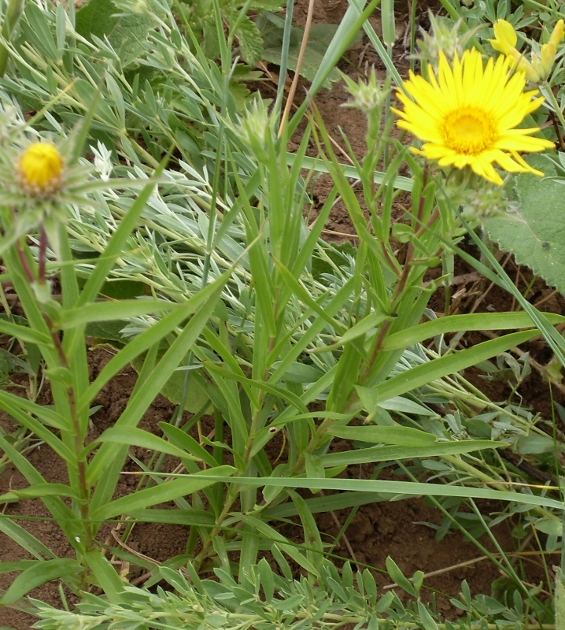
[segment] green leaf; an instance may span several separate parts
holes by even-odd
[[[94,548],[84,553],[84,557],[88,565],[95,577],[99,585],[104,591],[110,602],[114,604],[120,602],[120,595],[124,589],[124,583],[114,568],[103,554],[100,549]]]
[[[333,427],[328,430],[328,433],[337,437],[345,439],[371,443],[379,443],[418,447],[426,446],[437,442],[436,437],[426,432],[408,427],[398,426],[347,426],[345,427]]]
[[[61,430],[66,431],[71,431],[71,425],[69,420],[49,407],[38,404],[16,395],[4,391],[0,391],[0,406],[11,414],[16,413],[19,415],[13,416],[26,427],[28,422],[33,422],[32,418],[24,418],[21,414],[23,410],[35,415],[44,423]],[[33,432],[38,430],[34,427],[29,427]],[[40,437],[50,443],[42,434]]]
[[[220,278],[189,298],[187,302],[179,305],[170,313],[132,340],[110,360],[87,390],[79,405],[89,405],[103,386],[124,367],[146,351],[181,324],[189,316],[196,311],[200,311],[217,298],[218,282],[222,285],[228,279],[225,275],[224,280]]]
[[[241,515],[241,520],[250,525],[267,540],[277,544],[282,550],[309,573],[318,577],[320,576],[316,566],[305,557],[299,547],[289,544],[289,540],[269,525],[252,516],[246,515]]]
[[[502,313],[479,313],[467,315],[452,315],[431,320],[398,332],[387,337],[382,350],[404,349],[412,345],[442,334],[462,331],[481,330],[513,330],[523,328],[528,328],[532,326],[532,318],[525,312],[504,312]],[[557,314],[548,313],[544,314],[552,324],[559,324],[565,322],[565,317]]]
[[[320,159],[304,156],[301,160],[301,164],[304,169],[312,170],[321,173],[329,173],[330,169]],[[401,190],[412,191],[413,180],[406,177],[398,176],[392,180],[393,187]],[[354,166],[337,163],[340,169],[347,178],[355,179],[359,179],[359,170]],[[382,184],[387,174],[376,170],[373,176],[373,181],[378,184]],[[287,166],[292,166],[298,157],[293,153],[288,152],[285,157]],[[353,246],[343,244],[339,247],[351,247]]]
[[[60,57],[62,53],[58,48],[53,35],[47,16],[47,12],[42,11],[35,3],[26,3],[25,14],[25,18],[21,22],[21,32],[17,44],[18,46],[25,42],[30,44],[47,60],[60,61]]]
[[[216,479],[209,475],[222,475],[231,476],[236,470],[230,466],[222,466],[207,470],[197,474],[176,478],[159,486],[148,488],[127,496],[122,497],[102,506],[91,514],[93,520],[103,521],[134,510],[139,510],[154,505],[176,499],[203,489],[215,483]]]
[[[171,443],[186,452],[203,461],[211,467],[215,467],[218,463],[210,453],[193,438],[186,433],[181,429],[169,423],[160,422],[159,426],[165,435]]]
[[[0,573],[12,572],[19,571],[23,571],[27,569],[36,564],[37,560],[19,560],[21,561],[7,562],[0,562]]]
[[[385,314],[372,312],[346,331],[336,343],[326,347],[326,350],[332,350],[363,336],[371,330],[375,330],[378,325],[388,318]]]
[[[405,591],[414,597],[418,596],[412,584],[404,575],[398,566],[390,556],[387,556],[386,561],[386,568],[389,575],[392,580]]]
[[[207,412],[210,413],[212,408],[207,394],[193,376],[189,376],[188,388],[186,397],[184,397],[184,391],[186,374],[185,370],[177,369],[172,374],[161,390],[161,394],[173,403],[178,404],[184,399],[184,409],[191,413],[198,413],[208,402],[209,406]],[[137,361],[134,366],[137,370]]]
[[[159,313],[171,310],[177,306],[174,302],[170,302],[159,300],[121,300],[113,302],[100,302],[92,303],[76,308],[66,310],[61,313],[60,320],[57,324],[63,329],[68,329],[87,324],[91,322],[105,322],[139,316],[147,315],[153,313]]]
[[[548,518],[542,518],[535,520],[533,524],[536,529],[541,532],[548,535],[553,535],[559,537],[561,537],[563,533],[563,524],[559,519],[555,518]]]
[[[513,194],[517,207],[510,212],[485,218],[484,225],[489,236],[502,249],[513,253],[517,263],[525,265],[532,269],[536,275],[540,275],[549,285],[554,286],[565,295],[565,277],[563,273],[565,266],[565,194],[564,181],[562,177],[557,180],[548,178],[556,175],[556,170],[549,158],[542,156],[529,156],[527,162],[544,173],[549,177],[543,178],[530,174],[520,174],[515,176]]]
[[[439,630],[438,626],[432,617],[429,611],[425,605],[420,601],[418,601],[418,611],[420,616],[420,620],[423,626],[423,630]]]
[[[8,515],[0,514],[0,532],[2,532],[37,559],[42,560],[45,558],[53,559],[57,556],[40,541],[21,526],[16,523]]]
[[[299,494],[294,491],[287,491],[295,505],[301,520],[302,526],[304,533],[304,537],[307,548],[306,554],[308,559],[315,565],[323,556],[324,548],[316,522],[309,508],[307,503]]]
[[[377,414],[379,408],[391,411],[427,416],[432,416],[436,415],[433,411],[407,398],[400,396],[396,396],[385,401],[378,403],[378,388],[363,387],[359,385],[355,387],[363,406],[371,415]]]
[[[127,341],[126,337],[121,332],[130,322],[127,320],[115,320],[111,321],[88,323],[85,327],[85,335],[87,336],[103,342],[118,342],[118,345],[123,344]]]
[[[98,260],[83,289],[77,307],[93,301],[98,295],[115,263],[116,258],[121,254],[129,237],[144,209],[155,187],[155,181],[150,181],[137,196],[125,215],[121,219],[118,227],[107,243],[105,249],[105,255]],[[159,177],[164,169],[168,156],[161,161],[155,172],[155,177]]]
[[[501,446],[500,442],[484,440],[461,440],[463,441],[431,443],[425,446],[407,446],[403,445],[387,446],[379,446],[343,452],[329,453],[319,457],[324,468],[372,462],[432,457],[461,454],[487,448],[495,448]],[[389,428],[387,427],[374,427],[378,428]]]
[[[383,409],[400,413],[421,415],[426,416],[436,416],[437,414],[431,410],[407,398],[401,396],[397,396],[380,403],[378,406]]]
[[[122,444],[126,444],[134,446],[138,446],[158,452],[169,454],[181,458],[186,458],[199,461],[199,458],[193,456],[160,437],[149,432],[135,427],[126,427],[114,426],[105,430],[95,442],[112,442]]]
[[[341,412],[348,399],[358,379],[359,371],[362,358],[360,352],[351,344],[346,345],[337,365],[337,370],[333,384],[328,397],[326,407],[328,410]]]
[[[35,562],[33,566],[22,572],[12,583],[0,601],[0,605],[6,605],[13,604],[35,588],[50,581],[70,574],[74,574],[80,572],[82,568],[78,561],[66,558]]]
[[[314,80],[325,54],[329,47],[338,29],[338,24],[312,24],[305,53],[300,70],[300,75],[310,81]],[[284,27],[284,19],[270,13],[264,13],[258,21],[258,25],[263,37],[264,44],[263,57],[266,61],[280,66]],[[296,71],[299,54],[304,30],[298,27],[292,27],[287,58],[287,70]],[[329,74],[324,83],[324,87],[331,87],[331,83],[339,80],[340,76],[335,67]],[[352,43],[360,39],[362,35],[358,34]]]
[[[87,4],[76,12],[76,32],[91,41],[94,35],[102,40],[107,37],[110,43],[122,61],[124,67],[136,60],[145,51],[147,37],[155,22],[149,11],[145,13],[131,13],[123,14],[114,3],[109,0],[90,0]]]
[[[28,343],[48,345],[51,341],[49,337],[38,331],[33,330],[29,328],[0,319],[0,333],[13,337],[23,342]]]
[[[263,54],[263,42],[257,25],[248,16],[238,16],[239,23],[236,34],[239,42],[241,56],[244,61],[251,66],[255,67],[260,60]]]
[[[318,513],[326,513],[330,511],[336,511],[341,509],[376,503],[389,498],[384,495],[372,492],[341,492],[341,493],[311,498],[306,500],[307,507],[313,514]],[[284,518],[298,514],[296,506],[292,503],[288,502],[274,507],[265,509],[262,513],[264,518],[267,520]]]
[[[258,566],[259,574],[263,591],[265,595],[265,599],[266,603],[270,603],[272,601],[274,593],[274,582],[273,571],[266,559],[263,558],[259,561]]]
[[[223,483],[229,482],[258,487],[317,488],[327,490],[331,490],[384,493],[395,495],[412,495],[447,496],[488,499],[517,502],[517,504],[532,505],[551,508],[561,511],[563,507],[563,503],[556,499],[519,492],[437,484],[381,480],[345,479],[328,478],[324,479],[314,478],[283,478],[271,477],[267,478],[239,477],[233,479],[211,475],[210,478]]]
[[[21,498],[39,498],[49,496],[53,496],[60,497],[64,496],[79,500],[79,496],[73,489],[66,485],[58,483],[38,483],[23,489],[13,490],[2,495],[0,495],[0,503],[12,501]]]
[[[199,300],[205,295],[209,296],[208,300],[188,322],[162,358],[152,371],[143,388],[136,389],[129,401],[128,405],[116,423],[122,426],[128,426],[135,427],[155,397],[163,387],[174,371],[185,356],[204,328],[213,312],[222,290],[232,271],[227,271],[204,289],[198,292],[189,300],[189,304]],[[95,483],[108,469],[116,457],[123,451],[123,447],[113,444],[103,444],[90,463],[88,474],[88,483]],[[100,501],[100,505],[106,502],[101,499],[101,494],[97,488],[92,501]],[[144,333],[125,348],[133,346],[145,334]],[[151,335],[158,324],[146,331]],[[159,340],[154,338],[154,342]]]
[[[213,513],[204,510],[188,509],[152,509],[132,510],[129,514],[132,520],[140,522],[161,523],[184,525],[206,526],[213,527],[215,523],[215,519]]]
[[[447,355],[405,371],[379,385],[378,390],[378,402],[384,401],[416,389],[435,380],[467,368],[527,341],[539,333],[539,330],[529,330],[510,334],[478,344],[470,349],[462,351],[454,355]]]
[[[75,546],[77,545],[76,538],[83,534],[83,527],[78,521],[76,514],[57,496],[43,496],[42,501],[58,523],[69,541]],[[0,447],[27,480],[32,485],[47,483],[41,475],[26,458],[5,439],[0,432]],[[33,545],[34,549],[40,549],[42,544],[22,532],[18,536],[27,544]],[[3,532],[2,526],[0,523],[0,528]],[[1,524],[3,519],[0,519]]]
[[[558,443],[556,446],[554,439],[546,435],[530,434],[531,435],[520,437],[517,442],[515,449],[517,454],[522,455],[532,454],[553,453],[557,447],[557,449],[562,451],[564,447]]]
[[[104,297],[119,300],[133,299],[134,298],[147,295],[147,286],[145,283],[138,281],[126,279],[108,280],[103,284],[100,290],[100,295]],[[112,75],[107,75],[106,79],[109,80]],[[93,255],[90,253],[89,258]]]

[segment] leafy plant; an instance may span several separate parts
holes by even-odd
[[[202,52],[209,58],[216,59],[221,57],[224,34],[220,24],[225,23],[236,38],[239,48],[238,52],[245,63],[255,67],[264,56],[264,39],[259,26],[249,13],[262,13],[266,11],[276,12],[282,10],[284,4],[277,0],[253,0],[245,2],[238,0],[221,0],[217,3],[210,0],[181,0],[176,4],[179,11],[194,32],[197,41],[201,42]]]
[[[286,30],[285,20],[270,12],[263,12],[257,23],[259,29],[263,36],[264,43],[261,58],[268,62],[281,66],[285,66],[287,70],[297,71],[301,45],[305,30],[295,26],[290,29],[288,49],[285,55],[284,46],[285,34]],[[326,52],[338,29],[338,25],[321,23],[312,25],[309,31],[307,43],[299,72],[305,79],[312,81],[316,75]],[[334,68],[325,79],[324,87],[331,87],[332,83],[340,79],[339,72]],[[361,39],[360,33],[352,43]]]
[[[239,583],[223,570],[217,568],[214,580],[202,579],[192,572],[185,576],[165,568],[161,569],[162,578],[175,594],[158,586],[156,594],[128,585],[118,601],[109,604],[103,598],[87,595],[76,612],[58,610],[36,601],[42,620],[35,625],[48,630],[86,628],[93,630],[113,624],[127,624],[131,629],[174,627],[198,627],[204,630],[230,627],[272,629],[283,627],[297,630],[307,623],[309,628],[329,630],[337,625],[350,624],[360,628],[443,628],[450,630],[458,628],[479,629],[494,621],[498,627],[512,627],[519,623],[523,630],[539,628],[539,624],[522,624],[524,605],[519,595],[511,601],[502,603],[490,597],[480,596],[473,599],[468,584],[463,581],[461,599],[452,599],[452,603],[463,613],[457,623],[447,622],[437,625],[434,620],[436,603],[425,604],[421,601],[404,603],[396,592],[388,589],[380,595],[371,571],[353,571],[348,562],[340,573],[331,561],[323,560],[316,576],[309,575],[294,580],[288,563],[280,556],[278,568],[283,575],[276,574],[265,559],[252,566]],[[417,574],[408,580],[389,557],[387,565],[395,586],[412,596],[420,590],[422,576]]]
[[[503,550],[495,557],[480,540],[496,521],[476,511],[475,498],[505,502],[499,520],[522,515],[521,528],[548,535],[546,547],[558,548],[563,503],[521,469],[504,463],[501,453],[546,455],[548,437],[541,419],[509,403],[493,402],[465,381],[463,372],[543,333],[559,348],[561,315],[541,315],[527,303],[484,248],[488,268],[458,247],[466,233],[484,246],[444,192],[442,179],[418,162],[391,133],[389,85],[349,84],[354,104],[367,114],[367,151],[346,170],[338,160],[320,114],[312,107],[297,152],[289,155],[287,145],[311,100],[284,126],[259,98],[241,114],[230,89],[237,18],[226,39],[218,36],[221,68],[207,58],[188,19],[181,27],[167,5],[154,10],[155,25],[124,64],[119,41],[107,41],[79,30],[78,12],[29,3],[21,22],[26,42],[10,46],[11,71],[0,92],[3,111],[14,113],[14,130],[48,140],[51,133],[71,138],[67,165],[89,171],[81,185],[82,202],[62,200],[48,255],[44,207],[35,203],[36,223],[14,233],[8,188],[4,189],[2,255],[27,321],[0,321],[0,331],[39,348],[55,401],[52,408],[0,391],[0,407],[65,461],[69,483],[48,484],[10,439],[0,434],[0,446],[30,485],[4,494],[0,528],[35,558],[0,565],[2,571],[21,571],[0,601],[12,605],[43,582],[59,578],[82,599],[76,611],[58,611],[37,602],[41,627],[105,627],[112,623],[140,628],[200,624],[204,627],[334,627],[348,621],[360,627],[454,627],[423,601],[424,577],[420,571],[408,579],[391,558],[386,567],[392,582],[410,596],[406,604],[390,588],[378,598],[372,573],[345,564],[340,575],[321,537],[313,514],[406,496],[426,495],[445,515],[438,538],[450,527],[462,529],[505,575],[501,598],[471,597],[467,584],[453,605],[466,612],[468,627],[529,627],[533,619],[552,622],[552,610],[524,580]],[[525,312],[477,313],[437,318],[426,305],[452,269],[454,251],[521,300]],[[184,524],[188,529],[185,551],[161,564],[100,540],[100,525],[124,521]],[[364,7],[353,1],[313,75],[311,97],[323,84],[362,26],[396,82],[390,55],[368,22],[377,0]],[[99,390],[130,362],[140,371],[137,383],[118,421],[93,442],[88,441],[88,416]],[[40,498],[74,549],[73,558],[61,558],[9,516],[10,501]],[[359,246],[342,249],[321,239],[327,219],[338,198],[348,210]],[[89,382],[85,336],[98,323],[97,334],[117,341],[120,349],[96,378]],[[179,402],[178,410],[157,436],[137,425],[159,391]],[[306,225],[304,214],[312,209],[308,186],[320,170],[329,174],[334,186],[315,218]],[[108,560],[109,553],[149,572],[143,590],[126,583]],[[498,331],[501,336],[458,351],[445,337],[471,330]],[[141,484],[129,495],[114,497],[119,476],[128,457],[138,468]],[[278,527],[290,519],[300,524],[304,541],[289,540]],[[372,479],[339,478],[344,469],[369,464]],[[26,126],[19,103],[33,102],[40,112]],[[382,465],[393,465],[404,475],[400,481],[379,478]],[[61,302],[46,294],[47,275],[61,283]],[[231,4],[212,3],[213,14],[234,16]],[[135,457],[131,445],[152,451],[149,463]],[[174,457],[180,472],[165,472],[164,456]],[[199,429],[207,413],[214,430],[206,436]],[[331,452],[335,438],[346,440],[347,450]],[[464,507],[474,510],[473,526],[463,519]],[[280,458],[268,458],[265,447],[276,445]],[[440,278],[429,281],[427,273],[441,265]],[[318,149],[316,158],[305,158],[310,142]],[[393,209],[402,211],[402,221],[393,221]],[[173,500],[172,510],[155,506]],[[5,167],[14,177],[15,159]],[[167,588],[150,591],[162,579]],[[410,177],[397,176],[402,166]]]

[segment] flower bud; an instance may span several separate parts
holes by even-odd
[[[255,154],[258,160],[264,162],[268,162],[269,146],[275,142],[274,127],[274,121],[263,101],[254,101],[252,105],[248,107],[243,116],[239,118],[239,124],[234,130],[241,140],[250,147]]]
[[[428,16],[431,28],[430,34],[422,30],[422,38],[418,43],[419,53],[413,56],[420,60],[422,67],[426,67],[430,63],[436,71],[439,65],[439,60],[442,54],[451,62],[455,56],[461,58],[478,29],[473,28],[464,33],[458,33],[462,23],[462,18],[454,23],[447,19],[434,16],[430,11]]]
[[[553,30],[548,43],[542,45],[540,53],[538,72],[543,79],[547,79],[551,73],[554,64],[557,51],[557,47],[563,37],[564,31],[564,20],[560,19],[557,23]]]
[[[539,83],[544,80],[540,72],[539,57],[532,53],[532,61],[531,63],[521,54],[516,51],[515,50],[511,56],[515,61],[515,67],[526,75],[527,80],[533,83]]]
[[[549,44],[554,46],[556,48],[561,41],[563,37],[564,33],[564,20],[560,19],[557,23],[552,32],[550,39]]]
[[[48,142],[35,142],[28,147],[21,156],[17,168],[17,175],[18,181],[27,195],[34,197],[49,197],[61,187],[61,177],[63,169],[63,161],[56,147]]]
[[[367,114],[380,109],[385,102],[389,89],[382,82],[377,80],[374,66],[367,82],[360,80],[356,83],[346,75],[341,74],[346,83],[346,90],[354,99],[344,104],[344,106],[356,108]]]

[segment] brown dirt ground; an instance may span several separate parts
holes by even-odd
[[[419,497],[405,500],[368,505],[360,507],[346,532],[347,542],[342,538],[334,552],[359,563],[365,563],[380,571],[384,570],[386,556],[391,556],[409,577],[417,570],[435,574],[425,579],[426,585],[439,592],[438,609],[450,618],[456,618],[456,612],[448,601],[448,596],[457,596],[463,579],[467,579],[473,592],[490,594],[492,583],[502,575],[490,562],[480,560],[481,552],[457,532],[450,532],[440,543],[435,540],[435,531],[425,523],[439,525],[442,514]],[[344,131],[356,155],[362,155],[365,139],[364,115],[357,111],[340,107],[348,99],[343,83],[337,83],[331,91],[323,90],[316,101],[331,135],[341,144],[340,128]],[[189,531],[186,527],[155,524],[142,524],[135,527],[127,543],[135,551],[161,562],[184,552]],[[26,518],[17,521],[62,557],[73,554],[70,546],[56,526],[46,519],[47,512],[39,500],[7,505],[4,513]],[[125,405],[135,382],[135,371],[127,368],[101,392],[96,403],[103,406],[93,417],[91,434],[92,440],[114,422]],[[551,418],[551,407],[548,386],[534,369],[519,390],[524,405]],[[471,278],[452,287],[451,312],[470,312],[487,288]],[[66,482],[66,470],[44,445],[28,452],[30,461],[48,481]],[[380,66],[377,58],[364,39],[351,50],[341,68],[355,80],[372,64]],[[326,237],[345,241],[353,231],[346,209],[338,204],[331,214]],[[545,299],[544,308],[552,312],[565,313],[565,301],[545,286],[542,281],[536,280],[530,292],[532,304]],[[145,416],[141,427],[159,433],[157,423],[171,418],[175,406],[159,396]],[[347,6],[346,0],[327,2],[315,0],[315,22],[339,23]],[[316,520],[327,542],[333,541],[350,510],[343,510],[336,513],[316,515]],[[29,628],[34,618],[22,611],[4,608],[0,610],[0,625],[22,630]],[[466,376],[494,400],[504,400],[510,392],[506,383],[488,383],[470,370]],[[478,309],[510,310],[513,306],[511,300],[497,289],[488,290]],[[405,72],[407,67],[406,51],[402,42],[403,30],[408,22],[408,12],[404,9],[397,14],[399,39],[395,52],[399,69]],[[0,532],[0,561],[7,562],[29,557],[10,539]],[[9,465],[0,476],[0,493],[27,485],[21,475]],[[50,583],[34,590],[31,595],[54,605],[61,605],[57,583]],[[544,366],[551,358],[545,345],[537,340],[522,349],[532,351],[532,357]],[[515,543],[510,534],[510,523],[496,527],[495,535],[505,550],[515,549]],[[95,375],[108,358],[107,349],[97,349],[90,354],[92,371]],[[509,260],[507,267],[524,289],[531,277],[528,271],[518,270]],[[329,181],[322,176],[316,183],[315,194],[322,203],[329,190]],[[539,564],[529,564],[528,577],[534,585],[544,579]],[[302,533],[299,526],[283,525],[280,532],[300,542]],[[295,19],[299,24],[305,21],[307,1],[299,0],[295,9]],[[367,465],[347,472],[352,477],[370,478],[372,468]],[[438,312],[444,312],[444,297],[441,291],[432,300],[431,307]],[[125,477],[118,492],[126,495],[134,483],[134,477]],[[0,590],[6,589],[14,578],[14,574],[0,575]],[[486,338],[477,333],[462,340],[463,344],[478,343]],[[462,278],[473,271],[459,261],[456,275]],[[377,577],[381,589],[389,587],[387,576],[378,572]],[[8,431],[14,426],[4,415],[0,420],[1,427]],[[565,395],[558,389],[552,393],[558,401],[565,405]],[[485,503],[482,507],[486,512],[496,512],[500,506]],[[380,18],[377,12],[372,19],[378,31]],[[421,11],[430,6],[430,2],[418,2]],[[483,537],[480,541],[492,550],[492,545]],[[332,448],[338,449],[346,447],[338,442]],[[137,455],[142,458],[146,455],[138,449]],[[133,580],[138,573],[134,572],[128,577]],[[49,404],[47,393],[43,403]]]

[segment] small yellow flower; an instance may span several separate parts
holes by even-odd
[[[533,83],[540,83],[544,81],[550,76],[555,60],[558,45],[563,37],[564,31],[564,20],[559,20],[553,30],[548,43],[542,45],[539,55],[533,52],[529,62],[523,54],[516,49],[517,35],[512,25],[505,20],[499,19],[493,26],[495,38],[488,40],[493,48],[505,55],[514,62],[514,67],[525,73],[528,80]]]
[[[549,44],[555,47],[560,43],[563,37],[564,33],[564,20],[560,19],[556,24],[551,34]]]
[[[515,68],[525,73],[527,79],[534,83],[539,83],[542,79],[536,67],[536,58],[532,56],[534,64],[530,63],[521,52],[516,49],[517,35],[512,25],[505,20],[499,19],[494,23],[493,27],[495,38],[489,40],[492,47],[499,52],[507,56],[509,60],[512,60]]]
[[[20,157],[17,170],[18,180],[25,193],[34,197],[48,197],[55,193],[61,186],[61,179],[63,168],[63,160],[55,146],[46,142],[35,142],[28,147]]]
[[[553,30],[548,43],[542,45],[540,55],[541,55],[540,64],[540,73],[544,79],[545,78],[549,77],[554,64],[558,45],[562,40],[564,32],[564,20],[560,19],[557,23]]]
[[[499,19],[493,26],[495,39],[490,39],[489,42],[494,49],[506,55],[510,55],[511,49],[515,48],[517,41],[517,35],[512,25],[505,20]]]
[[[532,136],[539,128],[516,128],[527,115],[542,106],[543,98],[532,98],[538,94],[538,90],[524,91],[526,80],[524,73],[518,70],[511,76],[506,58],[501,56],[496,62],[489,58],[485,68],[479,51],[473,49],[465,52],[460,60],[456,54],[451,67],[443,52],[440,57],[438,76],[429,66],[429,81],[410,72],[410,80],[403,82],[404,91],[396,93],[405,111],[393,110],[401,117],[398,126],[407,130],[424,143],[421,150],[412,148],[412,151],[438,163],[441,167],[452,166],[459,169],[470,167],[475,173],[493,183],[500,185],[504,182],[495,169],[493,163],[509,172],[528,172],[543,175],[525,162],[518,152],[540,152],[554,147],[553,142]]]

